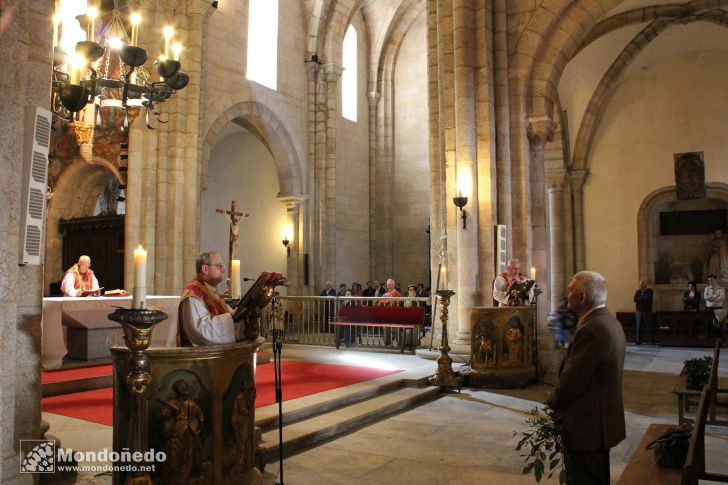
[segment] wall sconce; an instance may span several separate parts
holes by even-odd
[[[290,257],[290,250],[289,243],[291,242],[292,236],[292,231],[290,227],[287,227],[284,229],[282,243],[286,249],[287,253],[287,257]]]
[[[462,208],[468,203],[468,197],[459,195],[453,198],[453,202],[455,206],[459,208],[462,214],[463,229],[466,229],[467,212]],[[461,194],[460,192],[457,193]]]
[[[466,206],[468,201],[467,190],[470,186],[469,181],[464,174],[458,176],[457,183],[457,196],[453,197],[453,204],[460,209],[462,216],[463,226],[464,231],[466,228],[467,213],[463,208]]]

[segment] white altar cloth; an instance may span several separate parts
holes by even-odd
[[[46,370],[57,369],[61,367],[62,361],[67,352],[65,330],[62,323],[63,319],[63,313],[73,312],[75,318],[82,317],[84,311],[93,311],[97,316],[99,310],[107,311],[106,315],[112,313],[116,307],[131,308],[132,297],[53,297],[43,298],[42,339],[42,367]],[[176,296],[147,296],[146,304],[147,308],[164,311],[168,315],[168,319],[159,323],[153,330],[151,347],[176,347],[176,337],[178,314],[178,309],[180,298]],[[119,324],[109,320],[109,326],[118,326],[120,336],[122,331]]]

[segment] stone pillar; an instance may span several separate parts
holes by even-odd
[[[278,200],[286,207],[287,213],[287,223],[292,230],[293,237],[288,246],[290,250],[290,254],[287,259],[287,274],[285,275],[288,279],[290,284],[288,291],[289,295],[304,295],[303,270],[303,233],[301,217],[301,203],[305,200],[305,196],[295,195],[279,195]]]
[[[549,279],[550,313],[555,312],[559,306],[561,293],[564,289],[565,273],[564,238],[568,236],[564,229],[564,217],[563,204],[566,174],[564,170],[547,171],[545,176],[548,199],[549,223]]]
[[[307,186],[313,198],[307,205],[307,239],[305,243],[311,257],[309,268],[309,284],[315,289],[321,287],[319,279],[324,274],[323,270],[324,240],[323,242],[326,197],[325,170],[326,147],[325,138],[326,119],[322,108],[325,104],[323,97],[320,93],[320,79],[321,65],[314,62],[306,63],[308,78],[309,120],[308,134],[309,146],[308,182]]]
[[[584,227],[583,188],[588,174],[586,170],[582,169],[580,170],[569,170],[569,178],[573,203],[573,219],[574,241],[574,271],[577,272],[585,270],[585,250]]]
[[[455,224],[457,236],[457,329],[456,338],[451,342],[455,346],[462,346],[459,352],[470,350],[470,328],[469,307],[479,305],[476,296],[478,289],[478,255],[479,205],[476,134],[475,93],[475,53],[474,12],[472,0],[453,0],[453,19],[455,117],[456,180],[453,188],[458,191],[462,190],[469,199],[466,209],[468,217],[466,230],[459,219]]]
[[[496,151],[498,198],[497,217],[498,224],[505,224],[509,233],[512,228],[512,205],[510,137],[510,122],[508,71],[507,34],[507,13],[506,0],[494,0],[494,49],[495,81],[494,85],[496,118]],[[507,255],[512,253],[512,237],[507,237]]]
[[[373,90],[367,93],[368,102],[369,128],[369,208],[369,274],[367,279],[376,278],[377,260],[377,252],[376,248],[377,242],[376,233],[377,227],[376,220],[377,210],[376,212],[377,158],[377,139],[379,135],[377,132],[377,108],[382,94]]]
[[[324,68],[326,85],[326,106],[327,110],[326,117],[327,122],[326,135],[326,161],[325,176],[326,194],[324,228],[322,243],[325,249],[324,253],[325,263],[323,276],[327,280],[336,281],[336,160],[337,156],[336,137],[336,127],[338,123],[338,83],[343,71],[343,67],[333,64],[326,64]]]

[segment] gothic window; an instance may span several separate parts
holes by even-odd
[[[278,30],[278,0],[250,0],[249,7],[248,41],[247,60],[247,78],[274,90],[277,90],[277,52]]]
[[[357,120],[357,65],[358,61],[357,38],[357,32],[353,26],[349,25],[344,38],[343,45],[343,66],[344,70],[342,76],[342,116],[347,119],[356,122]]]

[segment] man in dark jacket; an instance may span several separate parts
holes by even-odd
[[[634,301],[636,305],[635,321],[636,325],[636,333],[635,342],[638,346],[642,343],[641,334],[641,328],[646,329],[649,343],[654,343],[651,331],[652,323],[652,314],[653,290],[648,288],[646,280],[640,280],[639,286],[634,295]]]
[[[568,484],[610,484],[609,451],[626,437],[624,409],[622,397],[622,377],[626,347],[624,334],[621,326],[614,316],[606,309],[606,280],[598,273],[585,271],[576,274],[569,285],[567,294],[568,308],[579,314],[579,322],[561,369],[559,382],[546,403],[562,417],[562,438]]]

